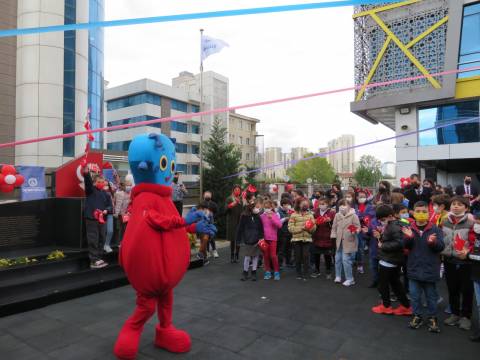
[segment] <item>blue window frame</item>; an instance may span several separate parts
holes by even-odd
[[[171,131],[175,131],[185,133],[189,132],[188,131],[188,126],[187,124],[175,121],[171,121]]]
[[[117,151],[128,151],[131,141],[122,141],[120,142],[115,142],[109,143],[107,144],[107,148],[108,150]]]
[[[199,175],[200,172],[199,165],[191,165],[191,174],[194,175]]]
[[[199,154],[200,152],[200,150],[199,145],[193,144],[191,146],[191,153],[194,154]]]
[[[138,94],[108,101],[107,104],[107,111],[111,111],[123,108],[146,103],[161,106],[161,97],[155,94],[147,92],[143,92]]]
[[[75,86],[76,50],[76,31],[64,31],[64,77],[63,100],[63,133],[66,134],[75,131]],[[65,14],[64,19],[64,24],[72,24],[76,23],[76,0],[65,0],[64,7]],[[71,137],[63,139],[63,156],[70,157],[75,157],[75,137]]]
[[[178,100],[172,99],[171,102],[171,109],[187,113],[188,111],[188,104],[184,102]]]
[[[112,121],[108,123],[108,127],[113,126],[128,124],[136,123],[138,122],[150,120],[157,119],[156,117],[152,116],[145,115],[141,115],[136,117],[128,118],[120,120]],[[157,123],[155,124],[150,125],[148,126],[159,128],[160,130],[161,126],[161,123]],[[114,130],[109,130],[112,131],[116,131]]]
[[[459,69],[463,69],[480,66],[480,3],[479,3],[464,6],[463,19],[461,41],[460,46],[459,65]],[[466,78],[480,75],[480,70],[458,73],[458,78]]]
[[[185,164],[181,164],[177,163],[176,166],[176,171],[181,172],[185,174],[187,173],[187,165]]]
[[[196,105],[191,105],[191,110],[192,108],[191,112],[193,113],[197,113],[200,112],[200,107]]]
[[[193,134],[199,134],[200,132],[200,126],[198,125],[191,125],[191,130]]]
[[[188,148],[187,144],[177,142],[176,144],[175,142],[175,148],[177,153],[186,153],[188,152]]]
[[[464,143],[480,142],[480,131],[478,119],[479,115],[480,101],[476,100],[474,101],[461,102],[440,106],[421,109],[418,112],[419,129],[422,130],[448,124],[448,123],[465,119],[465,123],[442,127],[420,132],[419,135],[419,142],[420,146]]]

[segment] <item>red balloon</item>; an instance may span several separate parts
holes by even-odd
[[[5,177],[4,175],[0,173],[0,185],[5,184]]]
[[[8,193],[13,191],[14,189],[14,185],[2,184],[4,185],[0,185],[0,191],[4,193]]]
[[[287,192],[293,190],[293,184],[286,184],[285,188]]]
[[[313,221],[311,220],[307,220],[305,223],[305,229],[307,230],[311,230],[314,226],[315,225]]]
[[[103,165],[103,169],[112,169],[113,167],[112,163],[110,162],[105,162]]]
[[[1,172],[4,175],[10,175],[8,174],[14,175],[16,174],[16,170],[14,166],[10,165],[3,165]]]
[[[15,176],[16,178],[15,186],[20,186],[24,183],[24,179],[25,180],[23,176],[19,174],[18,174]]]

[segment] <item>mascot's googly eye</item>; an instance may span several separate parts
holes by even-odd
[[[165,171],[167,169],[168,163],[167,158],[165,155],[161,157],[160,162],[160,169],[161,171]]]
[[[171,162],[171,172],[173,173],[175,170],[175,162],[173,159]]]

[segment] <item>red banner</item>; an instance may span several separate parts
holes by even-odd
[[[82,162],[85,158],[85,154],[63,165],[56,170],[55,177],[56,197],[62,198],[77,197],[85,197],[84,188],[83,177],[81,172],[82,168]],[[103,165],[103,154],[98,152],[89,152],[86,161],[89,167],[96,166],[101,170]]]

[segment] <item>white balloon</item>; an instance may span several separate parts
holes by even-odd
[[[10,174],[6,176],[5,176],[4,180],[6,184],[12,185],[15,184],[16,180],[16,177],[14,175]]]

